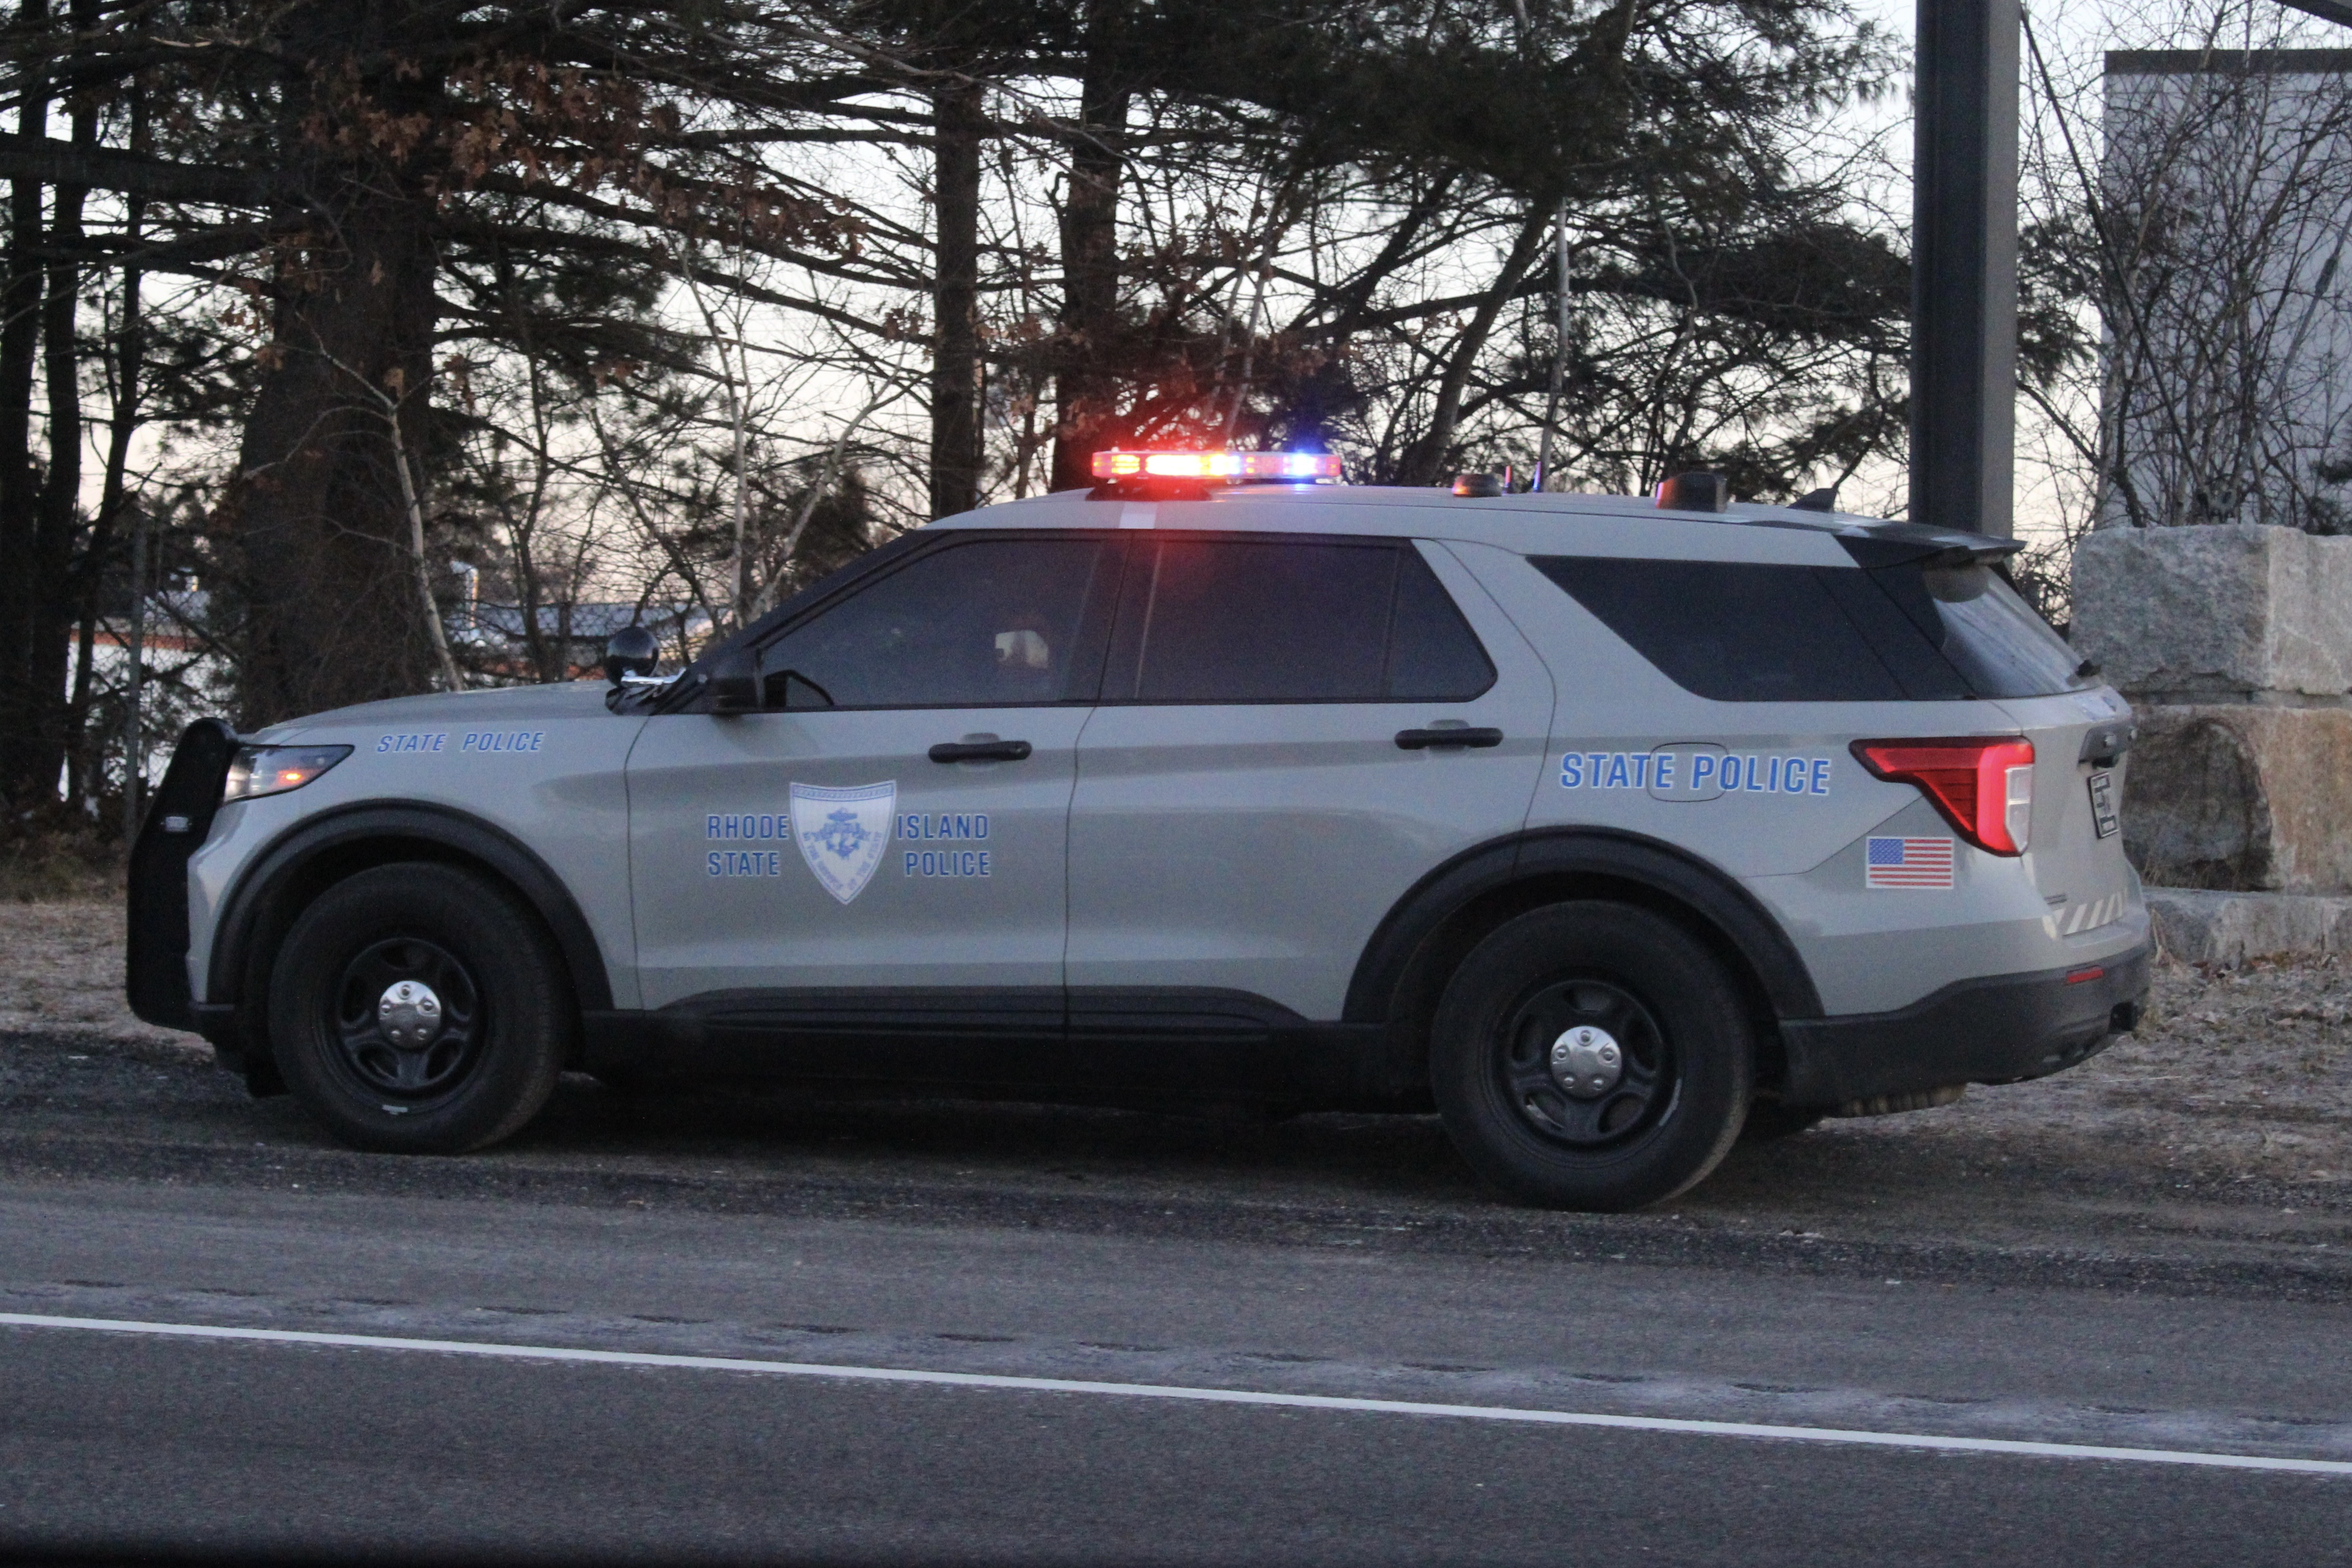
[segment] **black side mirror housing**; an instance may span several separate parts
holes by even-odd
[[[711,713],[737,713],[760,710],[761,704],[755,657],[748,647],[732,647],[716,654],[706,674],[704,689]]]
[[[651,631],[641,626],[634,625],[615,632],[607,641],[603,665],[607,680],[614,686],[619,686],[625,674],[649,676],[653,674],[658,660],[658,645]]]

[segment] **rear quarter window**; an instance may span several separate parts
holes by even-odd
[[[2036,696],[2079,689],[2073,652],[2003,582],[1981,565],[1931,567],[1917,560],[1832,567],[1692,561],[1553,556],[1530,558],[1531,563],[1679,686],[1701,697],[1726,701],[1870,701]]]

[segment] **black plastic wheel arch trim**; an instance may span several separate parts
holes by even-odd
[[[1795,947],[1769,911],[1728,875],[1662,841],[1615,830],[1569,828],[1528,833],[1472,848],[1432,871],[1398,900],[1368,942],[1350,980],[1341,1017],[1359,1024],[1391,1021],[1416,959],[1449,921],[1477,901],[1517,886],[1547,879],[1586,880],[1604,898],[1612,882],[1667,900],[1714,928],[1749,966],[1778,1019],[1815,1017],[1823,1012],[1818,990]]]
[[[413,843],[425,850],[425,859],[436,850],[481,864],[513,887],[545,921],[570,972],[579,1006],[607,1011],[613,1006],[610,979],[592,929],[565,885],[537,854],[500,827],[448,807],[411,803],[354,803],[297,823],[256,856],[224,900],[207,973],[207,1003],[242,1003],[237,985],[246,970],[255,930],[277,896],[320,856],[373,841]]]

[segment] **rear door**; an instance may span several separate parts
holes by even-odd
[[[1337,1020],[1354,964],[1384,914],[1421,878],[1456,852],[1521,827],[1541,766],[1552,705],[1551,679],[1534,652],[1446,549],[1403,540],[1244,534],[1133,534],[1102,700],[1081,742],[1070,835],[1072,1034],[1247,1012],[1265,1002],[1310,1020]]]
[[[986,989],[1045,1029],[1059,1031],[1066,917],[1066,840],[1076,745],[1099,672],[1113,571],[1101,538],[977,535],[919,552],[783,628],[759,651],[765,710],[738,715],[682,712],[652,718],[629,759],[630,864],[646,1006],[701,996],[716,1006],[782,1015],[835,1001],[901,1013],[929,993],[936,1010],[970,1016],[971,994]]]

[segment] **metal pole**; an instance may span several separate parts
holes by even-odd
[[[1567,223],[1567,207],[1563,201],[1556,214],[1557,245],[1557,310],[1556,349],[1550,373],[1549,388],[1534,482],[1537,491],[1552,487],[1555,429],[1563,396],[1565,370],[1570,326],[1570,263]]]
[[[1917,13],[1909,497],[1912,520],[2004,537],[2012,536],[2015,367],[2017,163],[2020,12],[2017,0],[1918,0]]]
[[[143,642],[148,545],[147,521],[143,508],[132,505],[132,542],[131,573],[131,605],[126,650],[128,658],[126,714],[124,736],[125,773],[123,794],[123,832],[126,855],[134,845],[140,826],[144,754],[142,717]]]

